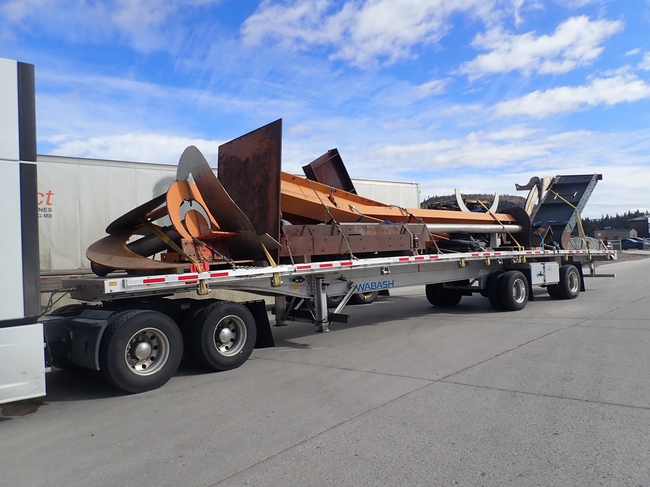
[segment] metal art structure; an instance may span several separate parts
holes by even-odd
[[[126,213],[107,227],[108,236],[92,244],[87,251],[94,273],[103,276],[114,270],[162,272],[189,265],[210,267],[267,261],[278,262],[283,258],[302,261],[348,255],[376,253],[380,255],[410,255],[414,253],[486,249],[500,245],[498,235],[504,234],[504,242],[512,237],[512,245],[527,246],[530,223],[525,213],[483,213],[422,209],[405,209],[364,198],[335,186],[353,187],[338,151],[331,150],[304,168],[316,178],[327,180],[327,184],[281,172],[282,121],[278,120],[220,146],[217,177],[197,147],[188,147],[180,157],[176,180],[166,193]],[[156,221],[169,216],[172,225],[162,226]],[[149,258],[163,252],[158,260]]]
[[[601,174],[593,174],[589,175],[559,175],[552,178],[532,178],[526,186],[515,185],[517,190],[530,190],[526,205],[526,211],[530,214],[533,230],[533,240],[531,244],[535,246],[557,245],[563,249],[568,249],[572,232],[580,220],[580,215],[587,203],[598,181],[603,179]],[[579,228],[580,237],[584,237],[581,228]]]

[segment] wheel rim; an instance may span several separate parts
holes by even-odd
[[[244,322],[240,317],[233,315],[227,315],[220,321],[215,329],[214,336],[214,346],[219,353],[225,356],[232,356],[238,354],[243,348],[246,342],[247,334],[246,326]]]
[[[526,284],[520,279],[516,279],[513,285],[512,292],[513,298],[515,302],[520,303],[524,302],[526,297]]]
[[[169,358],[170,348],[169,342],[165,334],[157,328],[145,328],[134,334],[129,340],[125,349],[125,360],[130,370],[134,373],[141,376],[146,376],[154,374],[160,370],[165,364]]]
[[[575,293],[578,292],[579,286],[580,285],[578,276],[577,272],[569,272],[567,278],[568,283],[568,287],[571,293]]]

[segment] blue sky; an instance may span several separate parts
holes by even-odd
[[[456,186],[463,192],[495,192],[515,194],[514,183],[525,184],[531,176],[596,173],[604,174],[584,214],[591,217],[638,209],[650,211],[650,0],[106,0],[0,0],[0,56],[36,65],[38,153],[149,162],[176,163],[183,149],[193,143],[215,164],[218,145],[281,117],[284,121],[283,170],[302,174],[301,167],[334,146],[338,148],[352,177],[421,183],[422,196],[450,194]]]

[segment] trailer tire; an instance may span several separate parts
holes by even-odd
[[[458,305],[462,297],[462,293],[455,289],[448,289],[444,288],[442,283],[438,283],[434,284],[427,284],[425,287],[425,291],[427,299],[433,306],[449,308]]]
[[[553,285],[548,285],[547,284],[546,289],[548,293],[552,299],[557,300],[562,299],[562,297],[559,290],[559,285],[557,284],[551,284]]]
[[[183,338],[184,347],[183,348],[183,357],[189,364],[197,364],[198,362],[192,346],[192,330],[199,314],[208,306],[215,301],[200,302],[195,309],[191,309],[188,311],[183,319],[180,327]]]
[[[108,325],[102,337],[100,347],[100,369],[103,376],[107,381],[122,390],[131,393],[137,393],[156,389],[167,383],[177,370],[182,358],[183,348],[183,340],[179,328],[171,318],[160,312],[148,310],[128,310],[114,313],[108,319]]]
[[[336,308],[342,300],[344,297],[344,295],[334,296],[329,296],[328,294],[327,299],[327,304],[328,308]]]
[[[192,328],[192,346],[195,356],[201,364],[210,369],[217,371],[231,370],[240,366],[248,359],[254,348],[257,335],[257,327],[252,313],[242,304],[224,301],[212,304],[203,309],[197,316]]]
[[[558,290],[559,294],[562,299],[574,299],[580,294],[581,283],[580,274],[577,268],[574,265],[568,264],[560,267],[560,281],[558,285]]]
[[[501,297],[501,302],[504,310],[509,311],[517,311],[523,309],[527,304],[529,297],[529,289],[528,282],[524,274],[519,271],[511,270],[505,273],[500,279],[499,285]]]
[[[487,296],[492,307],[496,310],[502,311],[504,307],[501,296],[500,284],[501,278],[506,274],[501,271],[497,271],[490,275],[487,282]]]
[[[379,291],[373,291],[369,292],[364,292],[353,294],[350,301],[354,304],[370,304],[374,302],[377,298],[379,294]]]

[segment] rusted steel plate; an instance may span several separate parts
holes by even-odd
[[[282,147],[282,120],[280,119],[220,146],[218,160],[218,177],[229,195],[248,217],[258,235],[267,234],[275,240],[279,240],[281,163]],[[278,256],[276,251],[272,251],[272,255]]]
[[[286,245],[288,240],[292,256],[307,255],[341,255],[349,253],[348,244],[353,253],[384,252],[407,251],[425,248],[429,235],[427,228],[423,224],[402,225],[349,224],[340,226],[332,225],[286,225],[282,227],[286,240],[283,239],[284,246],[281,252],[282,257],[290,255]],[[347,241],[343,237],[341,233],[345,234]]]
[[[191,175],[202,196],[209,211],[216,220],[221,230],[228,232],[235,232],[239,234],[228,241],[228,248],[232,259],[247,259],[259,256],[262,252],[259,238],[252,223],[234,201],[214,174],[205,158],[196,147],[190,146],[183,153],[180,159],[177,171],[177,180],[186,180]]]
[[[166,198],[166,193],[165,193],[135,208],[113,221],[106,229],[106,233],[111,234],[116,234],[128,230],[132,230],[141,225],[148,219],[148,215],[164,203]],[[158,218],[167,213],[165,212],[157,212],[156,215]]]
[[[154,271],[171,269],[186,266],[186,263],[182,264],[167,263],[153,260],[138,254],[132,251],[128,248],[126,243],[132,234],[130,230],[106,236],[93,244],[86,250],[86,255],[89,260],[94,263],[93,270],[100,275],[104,275],[116,269],[123,270],[150,270]],[[159,241],[164,249],[166,247],[162,241]]]
[[[356,194],[356,190],[338,151],[336,148],[330,150],[307,165],[302,167],[307,178],[313,181],[319,182],[351,193]]]

